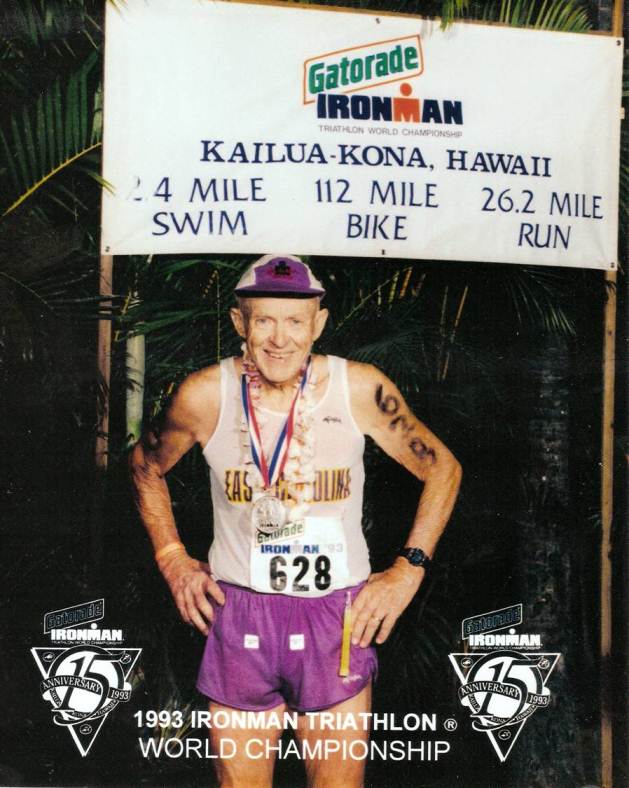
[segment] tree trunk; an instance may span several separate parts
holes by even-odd
[[[145,370],[145,337],[141,333],[129,337],[126,342],[126,436],[128,445],[133,445],[140,437],[142,429]]]
[[[541,634],[542,651],[562,653],[561,657],[548,682],[551,693],[550,707],[538,710],[527,722],[509,759],[514,786],[582,786],[584,768],[579,729],[577,698],[573,678],[577,634],[574,630],[575,587],[577,563],[573,555],[576,523],[570,497],[570,437],[569,428],[570,392],[568,381],[570,370],[570,354],[567,340],[559,335],[541,336],[533,355],[529,350],[522,381],[526,391],[522,429],[524,463],[520,471],[521,489],[516,517],[518,531],[515,574],[523,607],[523,625],[520,632]]]

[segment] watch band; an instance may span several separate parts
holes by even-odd
[[[426,571],[430,568],[432,561],[421,548],[403,548],[398,551],[398,555],[407,559],[411,565],[423,567]]]

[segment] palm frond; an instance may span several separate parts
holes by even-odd
[[[83,37],[95,50],[99,47],[93,36],[101,37],[101,28],[93,12],[97,10],[97,3],[82,0],[10,0],[5,0],[1,15],[3,35],[9,56],[23,57],[24,49],[40,50],[48,45],[57,54],[75,56],[72,41],[73,36]]]
[[[442,29],[445,29],[458,18],[466,15],[470,4],[470,0],[443,0],[440,14],[441,16],[441,25]]]
[[[486,3],[473,1],[464,3],[457,3],[453,14],[460,19],[478,19],[489,22],[497,22],[514,27],[529,27],[540,29],[558,30],[565,32],[586,32],[592,29],[588,4],[580,0],[496,0]]]
[[[505,276],[502,281],[502,287],[512,307],[516,312],[519,325],[527,323],[540,326],[546,331],[562,333],[568,335],[574,335],[575,331],[574,322],[570,317],[560,297],[561,291],[561,280],[551,272],[531,267],[523,267],[513,276]]]
[[[0,171],[6,170],[7,177],[2,185],[2,192],[6,205],[1,216],[6,216],[71,165],[99,147],[101,143],[99,92],[91,88],[99,54],[93,51],[68,80],[64,91],[60,78],[33,103],[13,113],[0,127]],[[103,186],[98,167],[85,165],[83,170]],[[65,204],[65,195],[57,193],[55,198]]]

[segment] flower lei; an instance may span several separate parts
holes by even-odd
[[[302,392],[296,403],[292,437],[288,449],[288,455],[282,474],[290,499],[287,503],[290,508],[287,513],[288,522],[293,522],[302,518],[311,504],[304,499],[312,499],[311,493],[315,478],[314,462],[315,446],[313,409],[315,404],[314,397],[317,381],[315,374],[312,370]],[[242,349],[243,353],[242,364],[249,388],[251,404],[255,408],[257,421],[262,434],[269,418],[259,409],[263,387],[261,374],[243,342]],[[251,448],[249,440],[249,429],[243,412],[240,423],[244,463],[251,473],[254,501],[265,494],[263,479],[251,456]],[[308,364],[307,360],[301,367],[299,380],[292,385],[298,391],[302,375],[307,374]]]

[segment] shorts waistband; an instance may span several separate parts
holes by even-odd
[[[258,598],[276,599],[306,601],[313,602],[318,600],[335,599],[339,597],[344,597],[349,591],[352,599],[356,596],[359,591],[366,585],[367,581],[363,581],[353,586],[349,586],[341,589],[336,589],[327,594],[316,596],[299,596],[295,594],[271,593],[260,592],[245,586],[241,586],[236,584],[221,580],[216,580],[217,584],[224,590],[233,589],[239,592]]]

